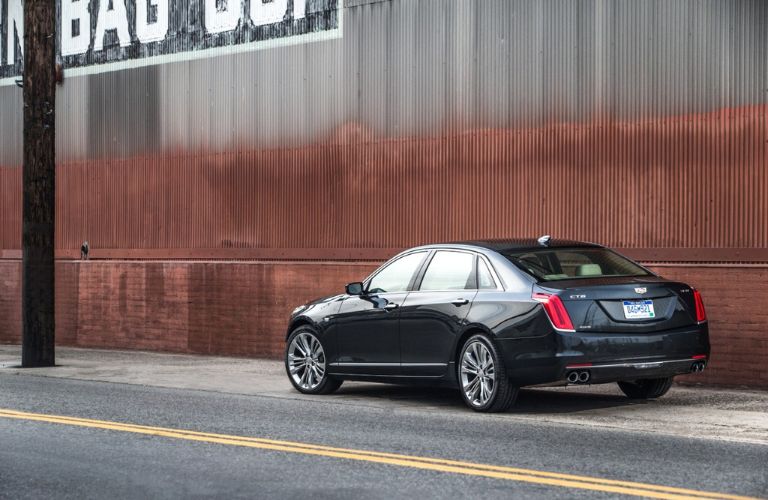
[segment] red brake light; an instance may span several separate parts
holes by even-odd
[[[693,290],[695,305],[696,318],[697,322],[701,323],[707,320],[706,314],[702,298],[700,292],[697,290]]]
[[[556,295],[541,293],[533,293],[532,298],[542,304],[549,318],[555,327],[560,330],[564,330],[575,331],[570,318],[560,298]]]

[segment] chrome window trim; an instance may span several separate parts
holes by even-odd
[[[450,251],[455,252],[468,253],[476,256],[483,260],[489,271],[494,282],[495,288],[471,289],[464,289],[458,290],[454,289],[448,290],[408,290],[396,292],[385,292],[388,293],[406,293],[429,292],[455,292],[468,291],[503,292],[507,290],[501,285],[502,282],[495,268],[486,255],[477,250],[461,248],[447,247],[440,246],[438,247],[421,247],[410,249],[399,254],[386,261],[363,281],[363,287],[366,291],[371,280],[393,262],[414,253],[427,252],[429,260],[427,267],[432,260],[428,255],[440,251]]]
[[[483,260],[491,274],[492,279],[494,282],[495,288],[485,288],[481,289],[477,288],[467,289],[427,290],[413,290],[408,293],[431,293],[454,292],[458,293],[463,292],[497,291],[505,291],[500,284],[500,280],[494,268],[486,256],[479,252],[474,250],[444,247],[431,249],[436,253],[442,251],[465,253],[475,256]],[[427,270],[432,261],[431,258],[430,261],[427,265]]]

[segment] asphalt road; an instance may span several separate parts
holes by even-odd
[[[450,496],[473,498],[588,498],[621,496],[609,482],[573,482],[545,476],[540,484],[535,470],[704,491],[764,497],[768,494],[768,445],[676,436],[669,434],[531,420],[524,421],[466,411],[377,404],[376,390],[405,399],[452,399],[451,391],[368,386],[347,388],[352,397],[312,398],[237,394],[55,378],[0,372],[0,498],[142,498],[153,497],[386,498],[401,497],[444,498]],[[501,477],[469,467],[438,465],[426,471],[418,460],[368,457],[361,450],[468,462],[533,470],[535,475],[503,472]],[[352,449],[348,456],[281,445],[283,441]],[[50,414],[95,419],[103,423],[39,421]],[[233,436],[226,439],[175,434],[177,429]],[[111,422],[160,427],[165,431],[115,427]],[[278,445],[239,441],[243,436],[279,440]],[[524,391],[521,403],[542,397],[542,391]],[[4,410],[32,413],[12,418],[2,414]],[[679,494],[649,490],[654,495]],[[570,394],[561,403],[568,407]]]

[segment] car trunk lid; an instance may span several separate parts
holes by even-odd
[[[558,295],[566,308],[576,331],[593,332],[641,333],[675,329],[696,324],[695,304],[692,289],[684,283],[673,282],[654,276],[633,278],[619,277],[615,278],[607,277],[553,281],[539,284],[543,289]]]

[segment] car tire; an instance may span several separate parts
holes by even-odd
[[[337,390],[342,384],[342,380],[329,376],[327,372],[327,360],[325,356],[325,349],[316,332],[311,327],[303,326],[294,330],[287,339],[284,360],[287,375],[295,389],[304,394],[329,394]]]
[[[482,333],[472,336],[465,341],[461,349],[457,362],[457,376],[459,389],[465,404],[475,411],[482,412],[501,412],[506,410],[516,401],[519,389],[511,384],[507,376],[504,361],[492,339]]]
[[[660,397],[667,393],[671,388],[673,381],[673,377],[650,379],[631,381],[624,381],[618,382],[618,386],[627,397],[634,399],[652,399]]]

